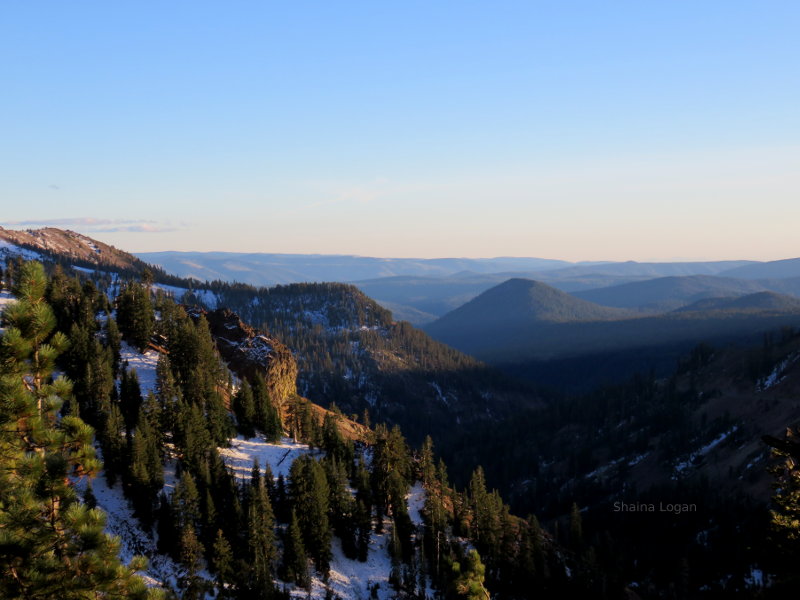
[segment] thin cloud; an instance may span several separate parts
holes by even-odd
[[[92,228],[92,232],[131,232],[154,233],[178,231],[178,228],[169,226],[159,226],[146,223],[141,224],[107,227],[102,227]]]
[[[142,223],[156,223],[156,221],[138,219],[134,220],[128,219],[100,219],[88,217],[79,217],[75,218],[37,219],[30,220],[12,221],[5,221],[9,225],[34,225],[51,226],[74,225],[96,226],[109,225],[137,224]]]
[[[76,227],[88,233],[132,232],[147,233],[155,233],[175,231],[179,229],[169,224],[158,224],[156,220],[134,219],[103,219],[88,217],[77,217],[73,218],[34,219],[4,222],[4,225],[30,227]]]

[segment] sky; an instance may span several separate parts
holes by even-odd
[[[0,226],[19,229],[51,225],[76,230],[130,251],[170,250],[347,254],[405,257],[454,257],[533,256],[571,260],[777,259],[800,256],[800,69],[800,2],[453,1],[292,1],[51,2],[11,0],[0,5]]]

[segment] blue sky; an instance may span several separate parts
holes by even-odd
[[[755,258],[770,259],[798,256],[796,229],[800,219],[800,84],[798,74],[800,4],[792,2],[373,2],[6,2],[0,9],[0,191],[3,227],[29,227],[51,223],[69,227],[130,250],[207,250],[344,253],[380,256],[540,256],[578,260]]]

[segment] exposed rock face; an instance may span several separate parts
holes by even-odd
[[[227,362],[230,369],[240,377],[252,378],[258,373],[264,376],[271,396],[279,405],[283,414],[287,399],[296,393],[297,363],[289,348],[275,338],[261,333],[241,321],[238,315],[228,309],[219,309],[209,312],[193,307],[187,311],[194,318],[204,315],[221,356]]]

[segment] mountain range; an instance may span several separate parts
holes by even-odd
[[[217,383],[226,402],[233,402],[233,383],[263,357],[266,390],[278,405],[286,426],[297,427],[306,412],[304,396],[322,406],[311,405],[311,414],[344,422],[343,436],[369,445],[369,419],[399,425],[414,446],[431,435],[456,487],[469,490],[462,497],[445,488],[445,467],[440,465],[435,486],[443,491],[448,531],[458,540],[475,540],[478,548],[524,549],[518,532],[538,522],[504,515],[500,493],[518,514],[536,513],[548,531],[532,538],[547,548],[547,564],[508,567],[499,554],[488,554],[486,575],[493,596],[516,599],[503,582],[539,573],[525,588],[541,597],[669,597],[675,580],[692,589],[759,598],[756,573],[776,573],[765,537],[771,479],[764,469],[770,459],[761,435],[777,436],[800,417],[796,401],[800,383],[800,300],[790,294],[800,280],[789,261],[772,263],[707,263],[691,266],[626,263],[556,267],[546,271],[463,272],[393,275],[348,283],[296,283],[264,287],[221,281],[205,282],[179,277],[132,255],[73,232],[49,229],[36,232],[0,231],[0,249],[6,281],[19,271],[19,258],[40,259],[67,293],[52,297],[68,330],[71,311],[85,316],[86,299],[94,298],[93,328],[110,332],[111,299],[141,277],[148,285],[161,319],[171,322],[143,352],[123,343],[120,363],[138,369],[143,393],[154,389],[160,353],[177,363],[188,358],[170,337],[193,330],[177,317],[184,311],[207,337],[185,339],[215,344],[230,369]],[[328,593],[352,600],[372,594],[385,600],[393,568],[387,539],[398,528],[394,506],[382,521],[385,533],[372,532],[368,581],[354,562],[343,559],[336,541],[331,582],[314,576],[311,596],[320,600]],[[122,535],[125,550],[148,551],[154,563],[147,575],[163,583],[184,576],[113,487],[97,482],[97,505],[110,511],[109,530]],[[239,437],[220,450],[227,468],[246,478],[256,458],[284,477],[289,471],[285,458],[318,451],[288,439],[272,445]],[[692,514],[635,515],[614,513],[615,503],[656,503],[663,501],[696,505]],[[424,548],[428,491],[420,484],[408,490],[408,511]],[[417,310],[435,318],[423,331],[403,322],[370,296],[397,296],[399,310]],[[411,454],[410,469],[426,475],[425,449]],[[480,502],[488,497],[500,507],[487,519]],[[72,364],[79,390],[88,382],[79,364]],[[175,464],[165,471],[166,488],[175,487]],[[610,595],[586,595],[601,585]],[[76,343],[76,354],[93,346]],[[81,342],[80,326],[69,333]],[[321,443],[335,449],[335,436]]]

